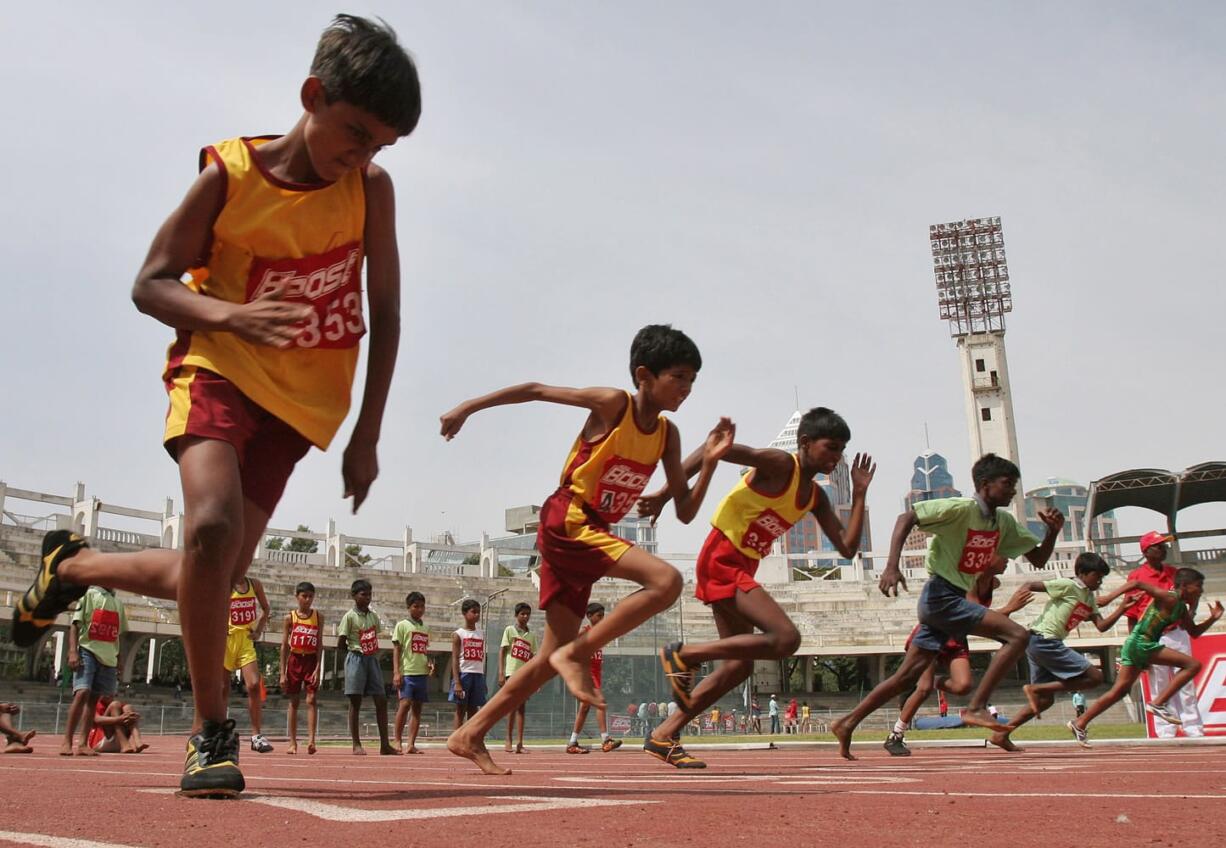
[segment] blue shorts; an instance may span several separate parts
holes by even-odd
[[[73,673],[72,688],[73,692],[87,690],[96,696],[113,696],[117,691],[117,667],[103,665],[92,652],[82,647],[79,651],[80,663],[78,669]]]
[[[401,700],[409,700],[423,702],[428,702],[428,675],[403,675],[399,695]]]
[[[1027,653],[1030,669],[1030,680],[1032,684],[1055,682],[1077,678],[1091,668],[1091,664],[1085,656],[1068,647],[1063,641],[1042,636],[1032,631],[1027,648]]]
[[[348,651],[345,661],[344,695],[348,696],[355,695],[361,696],[368,695],[379,697],[385,696],[384,682],[376,654],[366,655],[352,651]]]
[[[485,675],[481,673],[462,673],[460,677],[460,684],[466,695],[462,700],[455,697],[454,683],[448,696],[449,702],[466,705],[471,708],[478,708],[484,705],[487,699],[487,693]]]
[[[966,592],[939,576],[933,575],[926,582],[920,597],[917,609],[920,626],[911,639],[913,645],[926,651],[939,652],[949,639],[966,637],[979,625],[987,611],[986,607],[966,599]]]

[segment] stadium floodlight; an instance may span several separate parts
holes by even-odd
[[[930,225],[930,242],[941,318],[949,322],[951,336],[955,338],[978,333],[1003,333],[1005,329],[1005,314],[1012,311],[1012,299],[1000,217],[987,217]]]

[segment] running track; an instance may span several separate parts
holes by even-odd
[[[699,752],[710,764],[705,772],[676,772],[628,744],[618,752],[575,756],[540,748],[522,756],[494,754],[516,772],[509,777],[488,777],[436,747],[421,756],[356,758],[343,748],[325,748],[317,756],[242,753],[249,791],[238,801],[187,800],[173,796],[181,766],[182,739],[149,737],[152,749],[142,754],[61,759],[51,738],[35,738],[35,754],[0,756],[0,793],[5,801],[0,844],[38,845],[50,848],[114,848],[118,846],[366,846],[387,845],[537,848],[556,846],[839,846],[1069,846],[1216,844],[1226,809],[1226,749],[1219,746],[1043,746],[1013,755],[986,748],[918,748],[910,759],[890,758],[867,735],[854,747],[861,760],[845,763],[829,748]]]

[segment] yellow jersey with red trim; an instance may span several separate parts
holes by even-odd
[[[742,554],[753,559],[760,559],[769,554],[773,542],[816,506],[819,493],[816,483],[812,483],[809,496],[804,504],[796,503],[802,479],[798,459],[793,455],[794,467],[789,485],[777,496],[768,496],[754,488],[751,478],[754,472],[746,473],[720,503],[711,522]]]
[[[320,630],[318,611],[312,610],[310,615],[306,617],[300,616],[297,610],[291,610],[291,627],[289,637],[289,645],[291,653],[300,654],[314,654],[319,652]]]
[[[248,579],[246,589],[242,591],[232,589],[229,605],[229,625],[228,632],[232,633],[238,630],[252,630],[259,616],[259,608],[254,583]]]
[[[264,167],[256,151],[271,138],[230,138],[202,150],[201,169],[218,162],[225,179],[225,199],[215,222],[205,266],[190,269],[188,285],[203,295],[243,304],[279,290],[283,301],[311,305],[311,317],[300,325],[295,343],[286,349],[251,343],[229,332],[181,331],[169,350],[165,378],[168,382],[180,365],[195,366],[221,374],[260,407],[285,422],[322,450],[327,447],[348,412],[360,338],[365,334],[361,284],[365,219],[365,175],[356,169],[332,184],[296,185],[277,178]]]
[[[590,442],[579,436],[572,447],[562,473],[560,485],[580,501],[589,517],[597,517],[606,527],[620,520],[637,502],[663,454],[667,442],[669,423],[665,416],[659,416],[654,430],[647,432],[640,429],[634,417],[633,398],[627,393],[626,408],[620,420],[603,438]]]

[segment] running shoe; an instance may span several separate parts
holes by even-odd
[[[239,738],[232,718],[223,722],[205,721],[201,732],[194,735],[188,739],[184,771],[181,781],[179,794],[188,797],[223,798],[236,796],[245,789],[245,781],[238,767]]]
[[[41,559],[35,581],[14,606],[11,634],[12,641],[19,647],[30,647],[54,623],[56,618],[84,595],[88,587],[62,582],[55,574],[59,564],[88,546],[86,540],[74,533],[63,530],[48,532],[43,538]]]
[[[250,745],[252,750],[259,753],[266,753],[274,751],[273,747],[265,736],[261,734],[252,734],[250,741]]]
[[[706,763],[688,754],[676,738],[662,741],[649,736],[645,739],[643,750],[652,756],[668,764],[680,769],[701,769],[706,768]]]
[[[569,744],[566,749],[566,754],[586,754],[590,753],[590,748],[576,744]]]
[[[883,745],[884,749],[892,756],[911,756],[911,751],[905,742],[904,735],[892,732],[888,736]]]
[[[611,752],[621,747],[624,742],[620,739],[615,739],[611,737],[604,740],[601,745],[602,752]]]
[[[1066,727],[1072,732],[1078,744],[1082,747],[1087,748],[1091,747],[1088,738],[1088,733],[1077,726],[1072,720],[1066,723]]]
[[[694,672],[679,658],[683,642],[677,641],[666,644],[659,652],[660,661],[665,677],[669,682],[679,704],[683,707],[688,708],[692,705],[691,692],[694,682]]]
[[[1147,703],[1145,707],[1146,711],[1170,724],[1181,725],[1183,720],[1166,704],[1159,705],[1152,703]]]

